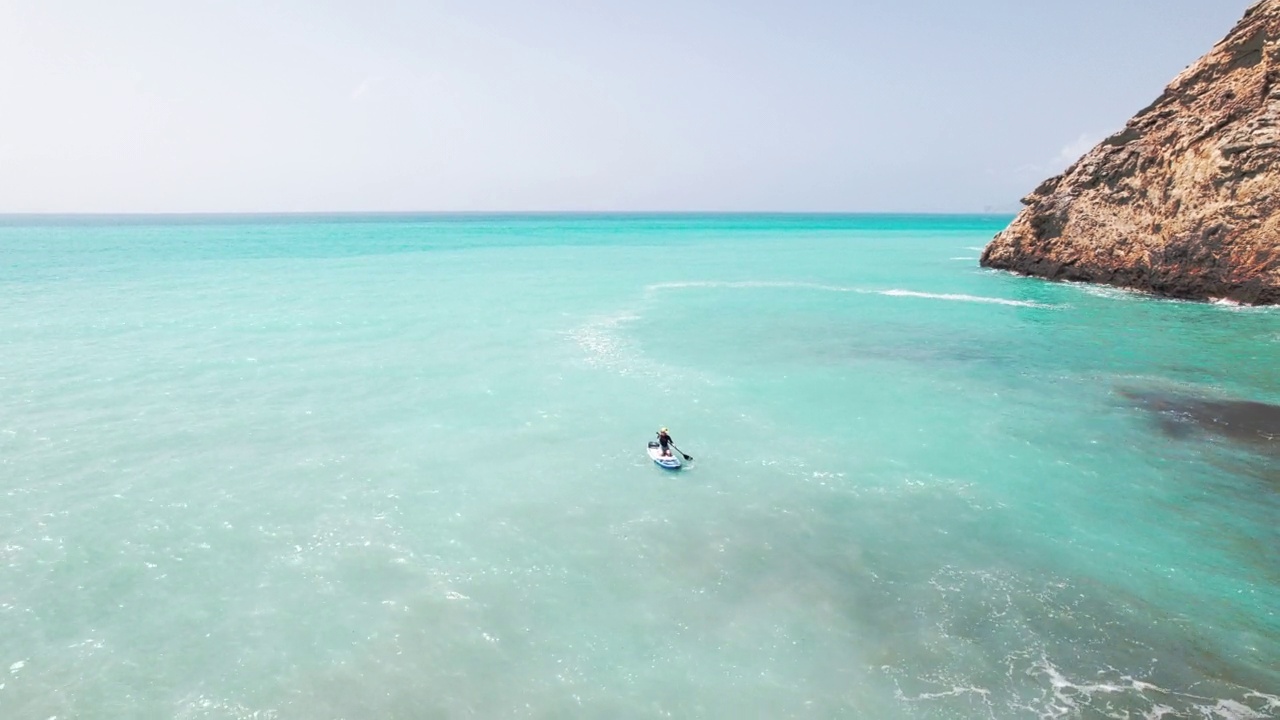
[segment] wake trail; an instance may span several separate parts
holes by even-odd
[[[685,281],[652,284],[646,287],[646,295],[664,291],[695,289],[797,289],[830,292],[862,294],[958,302],[989,304],[1017,307],[1053,309],[1063,306],[1032,301],[954,293],[935,293],[905,289],[874,290],[862,288],[816,283],[788,281]]]

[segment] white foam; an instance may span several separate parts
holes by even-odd
[[[1266,710],[1270,711],[1275,710],[1280,711],[1280,696],[1253,691],[1244,696],[1248,699],[1256,698],[1263,700],[1266,704]]]
[[[21,670],[25,665],[27,661],[18,661],[13,663],[9,666],[9,670],[11,674],[15,674]]]
[[[1089,295],[1103,299],[1118,300],[1153,300],[1173,304],[1202,304],[1198,301],[1167,297],[1138,289],[1073,281],[1067,281],[1062,284],[1076,288]],[[1243,304],[1226,298],[1209,298],[1208,306],[1236,312],[1274,312],[1274,306],[1259,306]]]
[[[1101,285],[1069,281],[1065,285],[1076,288],[1089,295],[1105,299],[1126,300],[1141,300],[1155,298],[1152,294],[1133,289],[1106,285]]]
[[[1127,689],[1135,689],[1132,684],[1128,687],[1107,683],[1076,683],[1065,677],[1047,657],[1043,656],[1026,672],[1030,675],[1043,675],[1049,681],[1053,698],[1046,717],[1059,717],[1080,712],[1080,700],[1088,703],[1097,694],[1113,694],[1122,692]]]
[[[990,690],[983,688],[957,686],[948,691],[932,693],[924,693],[913,698],[908,698],[902,695],[900,690],[898,695],[908,702],[912,702],[950,697],[969,694],[977,694],[985,699],[990,697]]]
[[[877,294],[895,297],[907,297],[933,299],[951,301],[993,304],[1021,307],[1044,308],[1052,308],[1057,306],[1031,301],[1027,301],[962,294],[940,293],[931,293],[898,289],[893,289],[882,291],[877,291]]]
[[[1217,308],[1233,312],[1254,312],[1269,313],[1275,311],[1276,306],[1249,305],[1223,298],[1210,299],[1210,305]]]
[[[1252,691],[1243,696],[1245,700],[1259,699],[1264,701],[1265,707],[1257,710],[1237,700],[1226,698],[1208,698],[1183,692],[1172,691],[1125,675],[1114,682],[1085,683],[1071,681],[1045,656],[1026,671],[1030,675],[1042,675],[1050,682],[1052,697],[1049,708],[1040,717],[1053,718],[1077,715],[1093,701],[1095,695],[1133,693],[1146,697],[1152,694],[1192,701],[1189,705],[1201,716],[1208,719],[1235,720],[1259,720],[1275,717],[1273,712],[1280,709],[1280,697]],[[1142,716],[1148,720],[1159,720],[1167,716],[1183,717],[1186,711],[1152,701],[1152,707]]]
[[[854,292],[865,292],[856,288],[815,283],[790,281],[683,281],[681,282],[669,282],[653,284],[646,287],[646,293],[650,293],[667,290],[696,289],[802,289],[849,293]]]
[[[1269,714],[1265,715],[1239,702],[1228,699],[1221,699],[1211,706],[1201,706],[1197,708],[1209,718],[1222,718],[1226,720],[1266,720],[1266,718],[1274,717]]]
[[[654,284],[646,287],[648,293],[666,290],[695,289],[755,289],[760,288],[816,290],[829,292],[871,294],[893,297],[904,297],[1004,305],[1008,306],[1042,308],[1052,308],[1057,306],[1033,301],[1013,300],[1001,298],[952,293],[934,293],[904,289],[874,290],[844,286],[788,281],[687,281]]]

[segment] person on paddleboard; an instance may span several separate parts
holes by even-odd
[[[671,457],[671,452],[670,447],[674,444],[667,428],[663,427],[658,432],[658,441],[661,448],[663,457]]]

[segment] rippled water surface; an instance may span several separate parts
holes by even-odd
[[[0,710],[4,718],[352,718],[494,717],[1263,718],[1280,716],[1280,457],[1270,408],[1280,401],[1280,313],[1158,300],[1116,290],[1040,282],[977,268],[978,252],[1006,217],[826,216],[340,217],[11,219],[0,223]],[[652,465],[643,444],[663,425],[694,462],[676,474]]]

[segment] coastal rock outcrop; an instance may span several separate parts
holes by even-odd
[[[1061,174],[1045,181],[1023,200],[1024,210],[983,250],[981,265],[1052,279],[1102,283],[1188,299],[1225,299],[1247,304],[1280,304],[1280,0],[1262,0],[1251,7],[1237,26],[1205,56],[1178,75],[1154,103]]]

